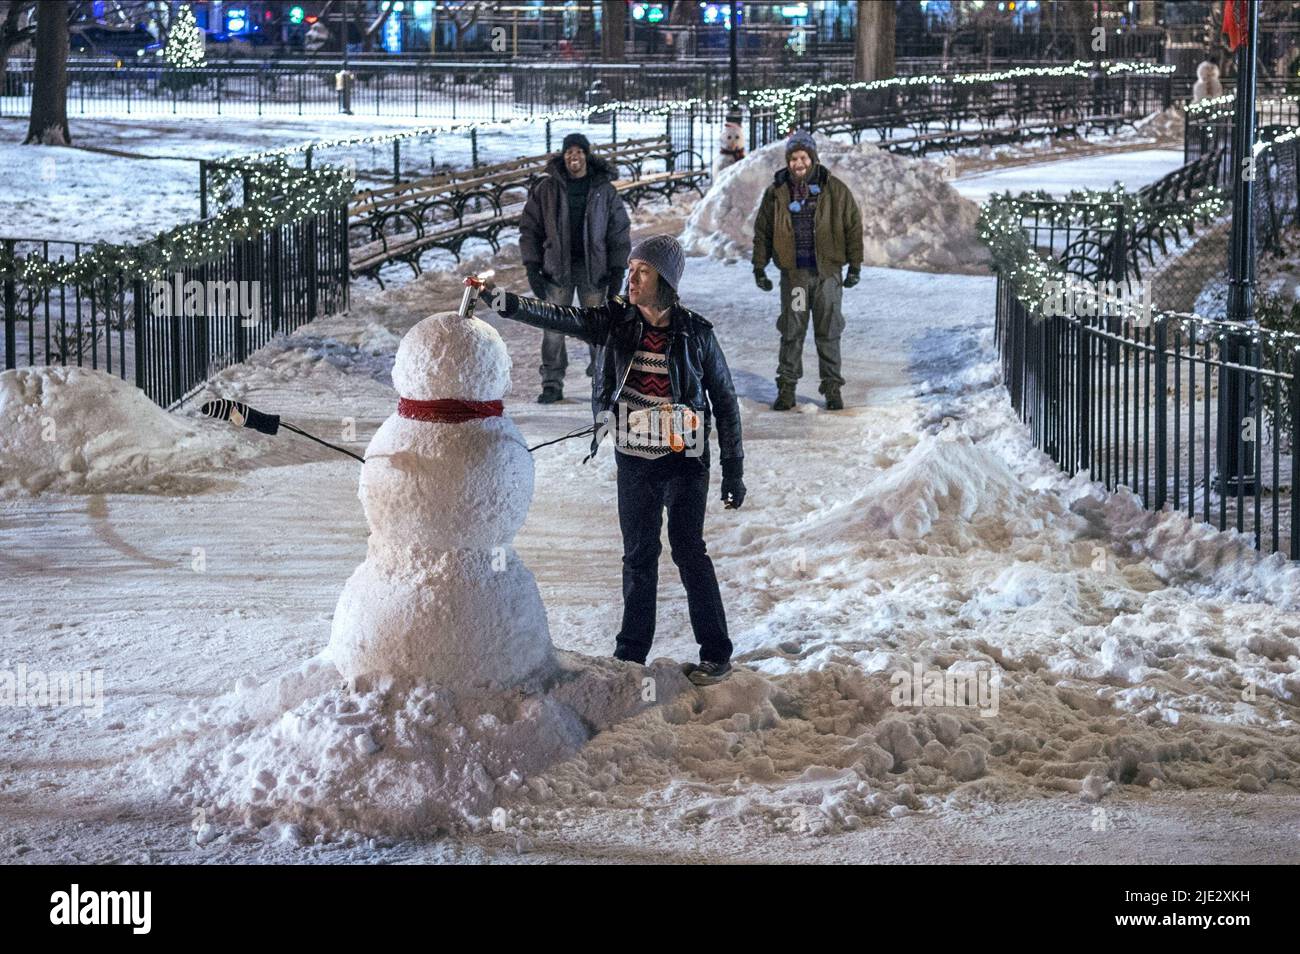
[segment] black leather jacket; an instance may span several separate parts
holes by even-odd
[[[723,472],[742,470],[743,451],[739,408],[727,363],[709,321],[676,303],[670,313],[668,365],[673,402],[686,405],[700,414],[704,422],[703,462],[708,465],[708,437],[715,418]],[[592,378],[592,411],[595,422],[613,427],[617,405],[645,324],[638,309],[621,296],[610,298],[605,304],[591,308],[566,307],[507,293],[503,296],[502,315],[539,328],[559,332],[601,346]],[[599,428],[591,443],[594,456],[604,432]]]

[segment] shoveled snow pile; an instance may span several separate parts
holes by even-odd
[[[575,753],[594,734],[658,702],[666,702],[690,686],[677,664],[666,661],[645,669],[607,660],[560,653],[559,668],[544,679],[493,695],[464,698],[428,683],[402,684],[389,679],[344,681],[330,661],[320,656],[262,686],[248,677],[210,705],[195,707],[150,748],[143,761],[150,780],[189,807],[202,809],[214,822],[271,829],[294,841],[350,831],[372,834],[429,834],[438,831],[485,831],[493,824],[492,808],[523,789],[527,777]]]
[[[184,475],[223,464],[240,456],[243,445],[233,434],[219,433],[216,424],[209,426],[171,415],[152,402],[135,386],[103,371],[73,367],[49,366],[17,369],[0,373],[0,491],[102,493],[164,490],[178,485]]]
[[[817,135],[816,139],[820,162],[845,183],[859,203],[864,230],[864,264],[927,271],[978,273],[987,270],[988,250],[977,240],[978,205],[958,194],[947,180],[942,167],[929,161],[898,156],[867,143],[849,144]],[[720,173],[707,195],[695,205],[681,240],[688,253],[727,259],[748,259],[752,252],[754,221],[764,192],[784,163],[784,142],[774,142]]]

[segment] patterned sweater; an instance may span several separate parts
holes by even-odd
[[[667,329],[659,329],[646,325],[638,349],[634,354],[622,393],[622,399],[629,413],[672,403],[667,354],[669,335]],[[662,457],[670,452],[667,433],[663,431],[650,435],[629,430],[626,441],[615,446],[618,451],[628,455],[650,459]]]

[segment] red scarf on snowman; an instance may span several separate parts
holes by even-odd
[[[419,400],[399,397],[398,415],[404,418],[428,422],[447,423],[459,423],[476,419],[503,416],[503,404],[502,400],[485,401],[471,401],[452,399]]]

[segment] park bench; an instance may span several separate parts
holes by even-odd
[[[471,239],[483,240],[499,251],[501,232],[518,227],[530,188],[543,176],[552,153],[445,172],[386,187],[356,193],[349,208],[350,266],[351,274],[378,276],[379,268],[390,262],[405,262],[419,275],[419,258],[430,249],[447,250],[459,260],[462,244]],[[593,146],[592,152],[608,161],[615,173],[614,188],[633,208],[651,194],[670,198],[679,190],[692,189],[702,195],[701,181],[709,174],[698,152],[673,149],[669,138],[661,136]],[[687,168],[678,168],[684,156],[695,159]]]

